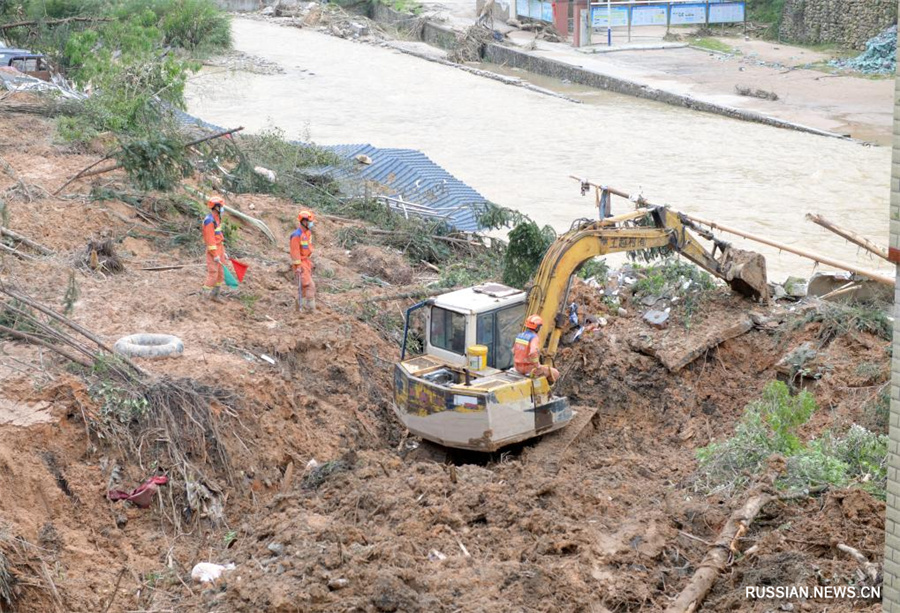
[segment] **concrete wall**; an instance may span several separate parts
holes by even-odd
[[[896,266],[896,275],[892,353],[888,461],[888,473],[886,507],[883,599],[882,610],[886,613],[900,613],[900,266]],[[890,195],[890,242],[889,255],[892,262],[900,265],[900,74],[895,79],[895,94],[892,165]]]
[[[850,48],[863,49],[866,41],[897,21],[898,0],[785,0],[780,36],[784,40],[810,44],[831,43]]]
[[[751,112],[709,103],[688,96],[651,88],[628,80],[601,74],[568,64],[497,44],[488,44],[485,49],[484,60],[491,63],[502,65],[591,87],[711,113],[762,124],[831,136],[835,134],[802,126],[786,121]]]

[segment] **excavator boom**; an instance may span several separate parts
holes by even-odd
[[[693,262],[715,276],[724,280],[738,293],[757,300],[767,300],[768,292],[764,258],[758,254],[737,250],[668,207],[658,206],[639,209],[631,213],[598,221],[584,223],[558,238],[551,246],[541,262],[529,295],[527,315],[539,314],[545,323],[539,332],[545,363],[552,364],[566,319],[564,307],[569,290],[572,276],[585,262],[595,257],[620,252],[630,252],[656,248],[668,248]],[[692,233],[692,231],[713,242],[713,253],[708,252]],[[635,225],[638,221],[650,218],[652,226]]]

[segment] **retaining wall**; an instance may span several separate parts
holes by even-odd
[[[887,27],[897,22],[898,5],[897,0],[785,0],[780,31],[781,38],[788,41],[810,44],[830,43],[853,49],[864,49],[866,41],[883,31]]]
[[[484,58],[487,62],[503,65],[595,88],[657,101],[673,105],[782,128],[830,136],[840,135],[751,112],[702,101],[689,96],[652,88],[635,82],[594,72],[575,66],[508,47],[496,44],[490,44],[486,46]]]

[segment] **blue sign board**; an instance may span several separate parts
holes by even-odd
[[[666,25],[668,14],[666,5],[646,5],[642,6],[634,6],[631,11],[631,26]]]
[[[608,26],[608,17],[611,17],[611,27],[628,26],[629,11],[628,7],[612,7],[611,10],[604,6],[593,6],[591,9],[591,25],[593,29],[606,29]]]
[[[684,25],[701,24],[706,23],[706,11],[707,5],[705,4],[688,4],[672,5],[670,11],[671,16],[670,21],[670,25]]]
[[[718,2],[710,5],[709,12],[709,23],[732,23],[743,22],[745,19],[745,2]]]

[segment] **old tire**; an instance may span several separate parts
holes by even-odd
[[[173,335],[141,333],[127,336],[120,339],[115,343],[114,348],[116,353],[129,357],[148,358],[152,359],[157,358],[177,357],[181,355],[184,349],[183,341]]]

